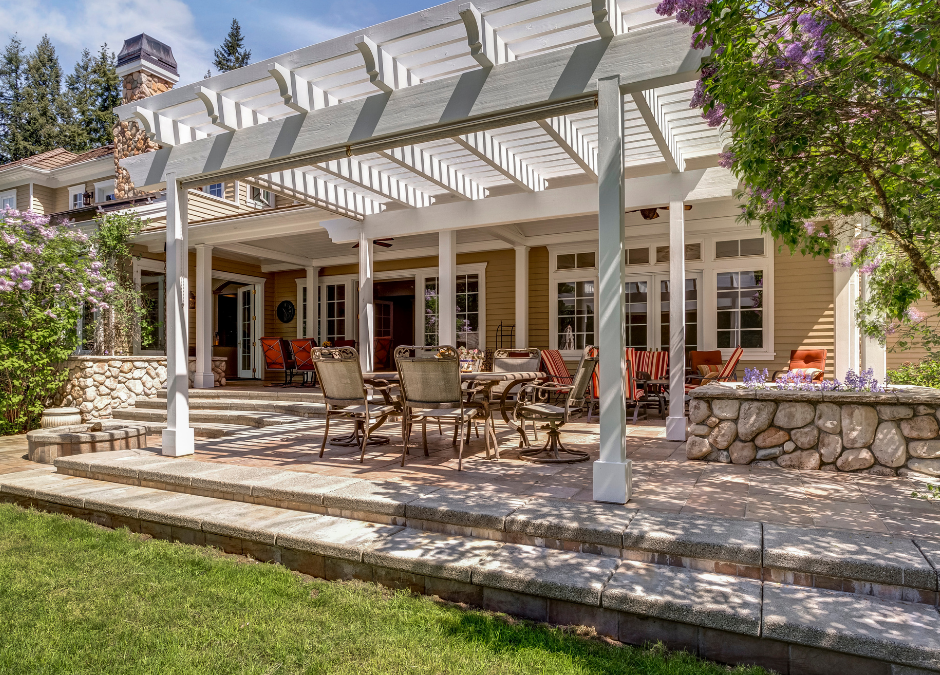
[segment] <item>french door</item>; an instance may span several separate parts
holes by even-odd
[[[238,378],[253,378],[258,377],[255,364],[256,340],[255,287],[251,285],[239,288],[238,293]]]
[[[626,346],[641,350],[669,350],[670,302],[670,281],[667,273],[654,272],[643,274],[630,274],[626,276],[625,297]],[[686,352],[700,349],[700,333],[702,290],[702,272],[687,272],[685,282],[685,304]]]

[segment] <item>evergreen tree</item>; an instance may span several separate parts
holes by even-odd
[[[93,71],[95,60],[88,49],[84,49],[76,65],[73,73],[66,77],[65,94],[66,104],[69,109],[69,119],[62,127],[62,146],[74,152],[83,152],[95,146],[91,140],[91,129],[94,121],[95,103],[95,90],[93,82]]]
[[[249,50],[244,49],[244,39],[237,19],[233,19],[228,35],[219,49],[215,49],[213,65],[219,72],[227,72],[248,65],[251,54]]]
[[[98,55],[94,60],[92,71],[92,84],[95,94],[94,109],[92,113],[92,121],[88,129],[92,147],[99,147],[113,142],[113,129],[117,121],[112,109],[122,104],[121,81],[116,71],[116,55],[112,52],[108,52],[107,44],[103,44]]]
[[[24,91],[26,118],[24,133],[28,156],[59,148],[63,139],[62,127],[72,123],[72,117],[62,94],[62,72],[55,49],[47,35],[44,35],[33,53],[29,56],[26,67],[26,84]]]
[[[5,163],[25,157],[29,155],[24,136],[26,113],[24,96],[26,55],[21,42],[15,34],[0,56],[0,163]]]

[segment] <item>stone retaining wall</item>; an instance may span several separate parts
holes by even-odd
[[[940,477],[940,390],[918,387],[905,387],[885,393],[849,392],[818,392],[742,389],[721,385],[699,387],[690,393],[688,459],[809,470],[864,472],[878,475]]]
[[[165,388],[167,379],[166,356],[101,356],[79,355],[67,360],[68,377],[53,400],[53,405],[76,407],[81,411],[83,422],[96,419],[110,418],[114,409],[133,407],[138,398],[155,398],[159,389]],[[225,386],[225,357],[214,357],[212,365],[215,387]],[[190,358],[189,371],[189,382],[192,387],[195,368],[195,358]]]

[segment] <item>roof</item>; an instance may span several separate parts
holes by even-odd
[[[147,63],[178,77],[177,63],[169,46],[144,33],[126,40],[117,58],[117,66],[119,73],[128,65],[138,62]]]
[[[8,163],[0,166],[0,172],[17,167],[29,167],[40,170],[49,171],[90,160],[113,155],[114,149],[113,143],[78,154],[74,153],[63,148],[58,148]]]

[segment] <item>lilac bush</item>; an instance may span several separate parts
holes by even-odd
[[[756,368],[745,368],[745,374],[743,380],[743,387],[749,389],[773,389],[793,391],[847,391],[860,392],[864,391],[880,393],[886,391],[885,387],[875,378],[873,369],[868,369],[857,374],[851,368],[847,372],[845,378],[841,382],[837,379],[813,382],[809,375],[799,372],[788,372],[776,378],[773,383],[769,383],[768,369],[761,371]]]
[[[20,433],[37,426],[44,405],[62,383],[66,374],[60,367],[77,346],[77,322],[84,308],[107,309],[113,286],[102,272],[102,265],[86,235],[67,224],[51,226],[47,217],[34,213],[8,209],[0,211],[0,434]]]

